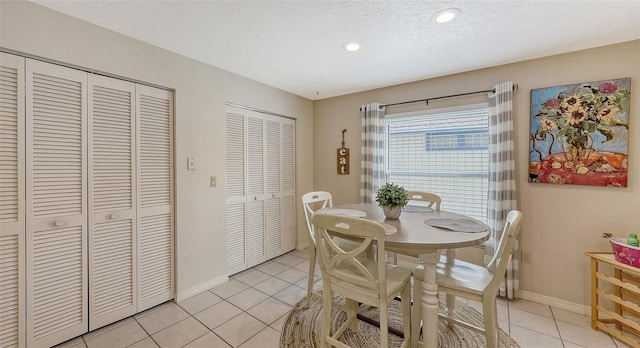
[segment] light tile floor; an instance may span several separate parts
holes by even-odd
[[[80,347],[95,348],[106,347],[110,348],[129,347],[141,348],[154,347],[184,347],[191,348],[208,347],[275,348],[279,346],[280,331],[287,314],[292,307],[306,296],[309,253],[305,250],[297,250],[235,275],[231,277],[229,282],[204,292],[179,303],[168,302],[123,320],[63,343],[55,348]],[[570,348],[583,347],[606,348],[627,346],[602,332],[591,330],[589,317],[525,300],[506,301],[499,299],[499,311],[500,327],[518,342],[522,348]],[[481,311],[480,304],[469,302],[471,306]],[[316,286],[321,286],[321,282],[316,282]],[[316,274],[321,275],[317,268]]]

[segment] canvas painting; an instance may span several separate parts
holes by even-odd
[[[535,89],[531,89],[530,150],[529,181],[543,183],[589,185],[623,187],[627,186],[630,89],[630,78],[625,78]]]

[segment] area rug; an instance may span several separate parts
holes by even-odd
[[[292,308],[285,321],[281,332],[280,347],[284,348],[319,347],[319,340],[322,324],[322,300],[314,297],[309,308],[305,308],[306,299],[302,300]],[[440,320],[438,326],[438,345],[442,348],[471,348],[486,347],[486,341],[484,335],[458,326],[450,327],[444,320]],[[358,329],[354,331],[347,329],[339,339],[353,348],[365,348],[380,347],[379,329],[358,319]],[[461,319],[477,325],[482,325],[482,315],[472,308],[459,301],[456,305],[456,316]],[[389,310],[389,326],[402,332],[402,323],[400,301],[392,301]],[[503,331],[499,330],[500,348],[519,348],[518,344]],[[346,314],[334,306],[332,314],[333,330],[339,327],[346,319]],[[377,320],[379,313],[377,308],[361,305],[358,313]],[[403,339],[389,333],[389,347],[400,347]],[[344,299],[337,297],[335,303],[344,303]],[[445,309],[441,303],[441,310]]]

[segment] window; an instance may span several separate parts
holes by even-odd
[[[486,222],[488,179],[488,153],[489,149],[488,108],[486,104],[470,106],[464,110],[436,110],[429,113],[388,115],[385,122],[386,153],[386,181],[396,183],[410,190],[431,192],[441,196],[443,209],[473,217]]]

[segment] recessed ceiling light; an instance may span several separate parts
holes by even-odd
[[[436,13],[433,17],[437,23],[443,24],[451,21],[457,17],[461,14],[461,10],[456,8],[448,8],[450,9],[445,9],[440,11]]]
[[[354,52],[359,50],[361,47],[362,46],[361,43],[355,41],[351,41],[344,44],[342,46],[344,49],[350,52]]]

